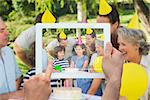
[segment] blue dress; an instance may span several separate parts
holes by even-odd
[[[88,94],[87,93],[92,83],[92,79],[93,81],[92,77],[91,79],[87,78],[89,79],[83,78],[85,79],[81,78],[83,79],[76,79],[77,83],[77,87],[81,88],[82,89],[82,93]],[[73,61],[75,65],[75,67],[79,69],[80,70],[81,70],[83,65],[85,61],[89,59],[87,55],[84,55],[81,57],[80,58],[75,55],[73,57],[72,55],[71,61]],[[96,91],[98,92],[94,95],[98,95],[101,96],[102,94],[102,92],[100,88]],[[88,71],[88,66],[87,66],[85,71]]]

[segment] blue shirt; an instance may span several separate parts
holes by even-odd
[[[88,56],[87,55],[83,55],[83,56],[79,58],[79,57],[75,55],[76,56],[72,56],[71,61],[73,61],[75,65],[75,67],[79,69],[79,70],[82,69],[83,65],[85,61],[88,61]],[[86,69],[88,67],[87,65]]]
[[[77,88],[78,87],[82,89],[82,93],[87,93],[87,92],[90,87],[92,80],[93,79],[76,79],[77,84]],[[79,58],[79,57],[75,55],[76,56],[72,56],[71,61],[73,61],[75,65],[75,67],[79,69],[80,71],[82,69],[84,62],[88,60],[88,56],[87,55],[83,55],[83,56]],[[88,66],[85,68],[88,69]]]
[[[0,49],[0,94],[9,93],[7,92],[12,92],[16,91],[16,79],[17,79],[21,76],[21,72],[18,67],[16,61],[13,51],[8,47],[6,46]]]

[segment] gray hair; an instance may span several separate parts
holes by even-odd
[[[129,43],[131,43],[131,44],[139,46],[139,53],[142,55],[148,55],[150,48],[150,44],[148,44],[145,33],[143,31],[134,29],[128,29],[124,27],[120,27],[117,31],[117,33],[119,36],[120,34],[122,38]]]

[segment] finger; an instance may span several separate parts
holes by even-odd
[[[112,51],[113,49],[112,44],[108,42],[106,45],[106,47],[104,53],[105,53],[104,56],[107,57],[111,56]]]
[[[122,56],[125,54],[115,48],[113,48],[113,54],[117,55]]]
[[[53,72],[52,63],[50,62],[49,61],[48,66],[46,70],[45,75],[50,78],[51,76],[52,70]]]

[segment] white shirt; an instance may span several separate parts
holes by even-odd
[[[35,32],[35,26],[33,26],[24,31],[19,35],[15,41],[16,44],[17,42],[17,46],[18,44],[21,48],[25,49],[29,49],[32,44],[35,40],[35,36],[36,32],[35,34],[36,30]]]
[[[98,56],[98,55],[99,54],[96,53],[92,54],[90,61],[89,67],[90,66],[92,66],[95,60]]]
[[[33,26],[24,31],[19,35],[15,41],[16,44],[23,49],[26,54],[27,55],[30,50],[31,45],[35,42],[35,35],[36,33],[35,26]],[[47,53],[43,48],[42,53],[42,62],[43,60],[42,65],[44,69],[47,67],[48,63],[48,57]]]

